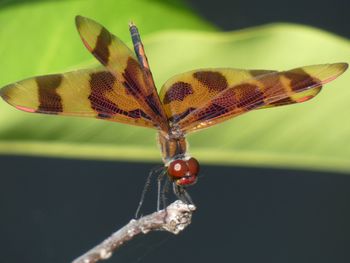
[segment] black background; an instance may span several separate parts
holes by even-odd
[[[321,28],[344,36],[350,38],[350,17],[349,13],[350,7],[350,2],[346,0],[280,0],[248,1],[250,0],[217,0],[213,1],[203,0],[188,0],[193,9],[195,10],[208,20],[213,22],[225,30],[231,30],[274,22],[288,22],[305,24]]]
[[[260,262],[278,263],[297,262],[350,262],[350,214],[349,210],[350,190],[350,179],[349,175],[301,171],[236,167],[203,166],[199,183],[190,190],[198,209],[194,216],[192,225],[177,237],[161,232],[139,237],[125,246],[107,262],[210,262],[214,261],[247,263]],[[92,247],[130,220],[134,213],[148,172],[156,164],[56,159],[52,158],[0,156],[1,175],[0,182],[0,262],[10,263],[15,262],[68,262]],[[230,30],[263,23],[280,21],[304,23],[330,30],[350,38],[350,5],[348,1],[335,0],[331,1],[222,1],[190,0],[190,5],[208,20],[226,30]],[[145,213],[155,209],[156,193],[151,190],[146,201]]]

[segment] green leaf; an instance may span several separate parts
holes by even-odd
[[[346,72],[343,76],[326,86],[316,98],[306,103],[284,107],[255,111],[211,128],[189,136],[190,152],[202,162],[218,164],[230,164],[283,167],[350,172],[350,123],[348,119],[350,108],[348,101],[350,97],[350,73]],[[337,62],[346,62],[350,55],[350,45],[349,41],[319,30],[303,26],[286,24],[276,24],[229,33],[220,33],[183,30],[170,30],[149,34],[150,32],[171,27],[166,20],[161,20],[162,28],[150,25],[148,19],[138,22],[142,32],[148,33],[143,37],[145,46],[156,82],[159,88],[166,79],[178,73],[197,68],[226,67],[282,70],[304,65]],[[160,155],[155,140],[154,130],[91,119],[30,114],[18,111],[4,103],[0,103],[0,152],[4,154],[34,154],[69,157],[155,161],[160,161]],[[2,74],[0,85],[36,74],[40,74],[71,69],[83,64],[91,64],[92,59],[80,43],[72,22],[66,18],[78,12],[78,6],[69,15],[60,13],[59,18],[51,18],[60,4],[65,8],[81,1],[68,1],[58,4],[54,3],[8,9],[0,13],[0,22],[7,21],[9,25],[0,31],[1,39],[6,39],[0,48]],[[92,16],[127,42],[127,29],[114,22],[118,13],[112,10],[108,15]],[[8,18],[16,12],[22,19],[26,17],[27,8],[46,14],[45,28],[40,27],[37,21],[31,20],[27,23],[9,22]],[[188,15],[189,27],[208,30],[213,28],[184,11]],[[92,10],[80,13],[85,16],[96,12]],[[174,17],[181,13],[181,9],[176,9]],[[185,28],[185,23],[177,28]],[[17,13],[18,9],[23,8],[22,12]],[[160,4],[157,0],[151,4]],[[41,8],[48,8],[44,13]],[[29,33],[28,26],[33,32]]]
[[[137,24],[143,37],[153,32],[168,29],[179,29],[183,28],[213,30],[213,26],[201,19],[187,8],[181,1],[139,0],[128,1],[102,0],[66,0],[64,1],[50,1],[26,3],[8,6],[0,11],[0,37],[1,41],[0,48],[0,66],[2,73],[0,80],[0,85],[30,76],[73,69],[80,65],[84,65],[91,58],[81,41],[76,29],[74,20],[76,15],[81,15],[89,17],[107,26],[110,31],[116,34],[127,43],[131,42],[128,28],[128,24],[131,20]]]

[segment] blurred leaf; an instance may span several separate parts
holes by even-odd
[[[202,162],[221,164],[230,164],[284,167],[350,172],[350,123],[348,119],[350,108],[348,101],[350,97],[350,73],[346,72],[343,76],[326,86],[322,93],[313,100],[303,104],[252,112],[225,123],[190,136],[191,152]],[[196,68],[219,67],[253,68],[282,70],[304,65],[337,62],[345,62],[350,56],[350,45],[349,41],[319,30],[302,26],[285,24],[276,24],[230,33],[220,33],[189,31],[167,31],[150,35],[144,38],[145,45],[156,82],[159,88],[165,80],[177,73]],[[35,154],[70,157],[136,160],[161,160],[155,141],[155,131],[105,121],[57,116],[47,116],[24,113],[16,110],[4,103],[0,103],[0,152],[7,154]],[[0,48],[2,74],[0,85],[35,74],[42,74],[64,69],[68,70],[77,64],[90,64],[87,59],[89,56],[80,43],[77,36],[73,36],[74,30],[71,20],[66,18],[76,13],[78,8],[69,15],[61,13],[54,18],[54,3],[45,5],[48,13],[45,23],[45,29],[37,27],[38,20],[22,24],[13,19],[6,29],[8,36]],[[118,12],[113,10],[108,15],[92,16],[126,40],[127,28],[115,23]],[[153,25],[146,19],[138,22],[143,32],[150,32],[161,28]],[[188,21],[192,21],[192,28],[211,29],[208,25],[188,15]],[[0,22],[8,21],[9,17],[19,10],[17,8],[0,14]],[[23,19],[28,9],[20,7],[24,10],[17,15]],[[27,7],[38,12],[43,8],[41,4],[36,7]],[[161,20],[162,28],[169,27],[166,20]],[[88,15],[96,12],[92,10],[78,13]],[[27,44],[25,50],[20,38],[24,38]],[[181,13],[181,9],[175,9],[174,17]],[[3,40],[6,33],[0,32]],[[13,32],[18,35],[12,40]],[[186,26],[178,24],[178,29]],[[150,1],[153,5],[159,1]],[[28,33],[28,27],[34,32]],[[81,1],[69,1],[75,3]]]

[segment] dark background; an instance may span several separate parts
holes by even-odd
[[[344,36],[350,38],[350,17],[349,13],[350,7],[350,2],[347,0],[270,0],[259,1],[239,0],[217,0],[213,1],[205,0],[186,0],[194,9],[205,18],[225,30],[232,30],[274,22],[288,22],[305,24],[321,28]]]
[[[350,213],[349,209],[350,193],[350,175],[290,170],[235,167],[203,166],[199,183],[189,190],[199,210],[194,215],[192,225],[177,237],[161,232],[139,237],[125,246],[107,262],[211,262],[215,261],[244,263],[267,262],[271,263],[350,262]],[[0,180],[0,261],[6,263],[23,262],[50,263],[70,261],[92,247],[129,221],[135,211],[148,171],[157,164],[57,159],[52,158],[0,156],[1,175]],[[228,1],[218,0],[214,1],[192,0],[188,3],[204,17],[226,31],[259,24],[279,21],[303,23],[323,28],[350,38],[350,2],[345,0],[321,1]],[[156,194],[151,188],[144,213],[155,209]],[[8,1],[8,4],[19,3],[24,1]]]

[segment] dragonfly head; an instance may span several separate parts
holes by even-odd
[[[197,175],[199,171],[199,164],[197,160],[192,157],[188,159],[179,159],[171,161],[167,168],[168,173],[171,178],[177,185],[182,186],[187,186],[195,184],[197,180]]]

